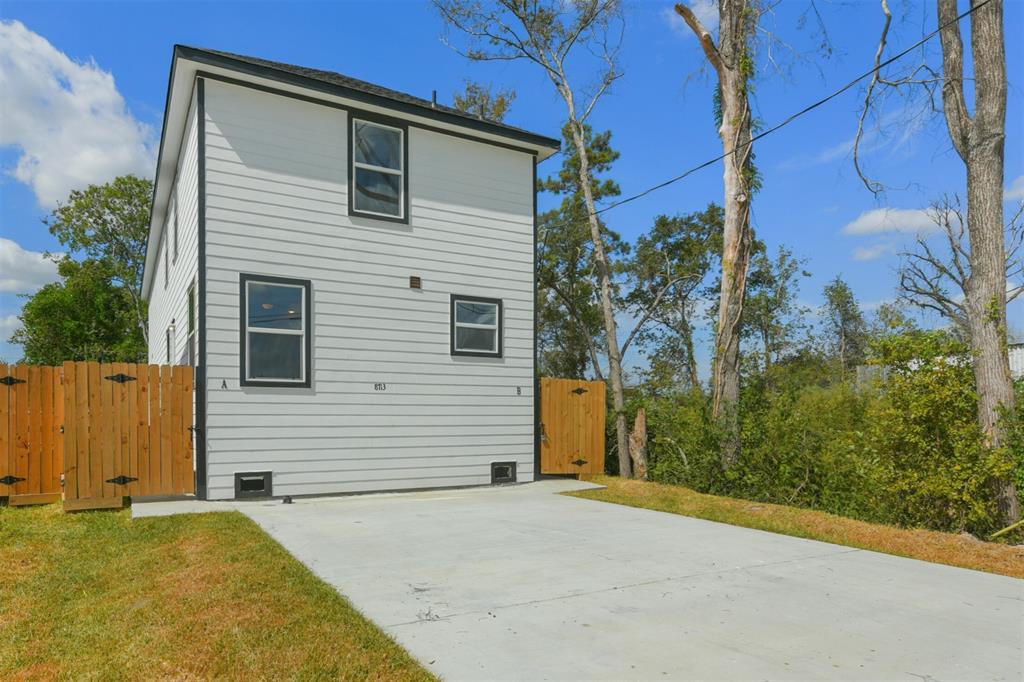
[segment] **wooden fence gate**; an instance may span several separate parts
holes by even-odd
[[[7,496],[12,504],[57,501],[63,492],[65,510],[121,506],[123,497],[194,493],[192,426],[194,368],[119,363],[67,362],[62,367],[0,366],[0,402],[0,497]]]
[[[61,368],[57,367],[0,364],[0,497],[7,496],[11,505],[55,502],[60,500],[64,441],[60,426],[63,422],[64,396],[61,383]]]
[[[549,378],[541,378],[541,474],[576,474],[585,476],[604,473],[605,451],[606,388],[604,382]]]

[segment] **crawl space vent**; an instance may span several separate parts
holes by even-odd
[[[497,484],[512,483],[516,482],[516,462],[493,462],[491,465],[491,484]]]
[[[272,496],[272,472],[267,471],[265,472],[244,472],[235,474],[235,499],[256,498],[266,498]]]

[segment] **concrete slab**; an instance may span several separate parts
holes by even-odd
[[[449,680],[677,679],[926,680],[971,679],[1016,680],[1024,679],[1024,581],[666,514],[555,495],[572,482],[549,481],[508,488],[302,500],[293,505],[247,503],[239,507],[436,673]]]

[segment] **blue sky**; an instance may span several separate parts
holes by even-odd
[[[122,172],[152,173],[153,151],[159,133],[172,45],[183,43],[329,69],[429,98],[433,89],[447,103],[468,77],[519,91],[507,122],[557,137],[565,108],[541,73],[524,63],[470,64],[443,44],[441,21],[425,2],[327,3],[23,3],[7,0],[0,11],[5,34],[0,41],[0,304],[0,359],[17,360],[20,351],[6,343],[22,301],[15,293],[34,289],[54,275],[34,252],[60,249],[40,221],[54,201],[79,183],[105,181]],[[863,94],[858,87],[759,143],[756,151],[765,186],[754,202],[754,228],[773,250],[782,243],[807,260],[812,277],[802,283],[801,301],[818,306],[824,283],[841,273],[868,311],[895,296],[897,250],[908,243],[921,222],[920,210],[945,193],[964,193],[964,173],[939,117],[916,116],[916,106],[892,99],[869,132],[868,170],[893,188],[876,198],[858,181],[848,152]],[[627,196],[721,153],[712,115],[710,79],[702,74],[703,56],[689,30],[671,15],[669,2],[629,2],[621,63],[624,74],[598,108],[591,123],[599,130],[610,128],[621,157],[613,174]],[[755,92],[757,117],[768,127],[871,67],[882,16],[875,2],[827,3],[820,7],[833,51],[826,57],[817,48],[823,37],[805,17],[806,3],[790,0],[772,18],[772,30],[791,50],[775,47],[780,70],[762,64]],[[696,211],[722,196],[720,167],[714,167],[605,215],[611,226],[630,239],[647,230],[656,214]],[[1010,88],[1006,153],[1006,182],[1009,194],[1024,197],[1024,45],[1015,39],[1024,23],[1024,2],[1012,0],[1005,7]],[[933,4],[900,3],[889,53],[907,46],[935,27]],[[1024,301],[1011,306],[1010,328],[1024,333]],[[541,174],[556,171],[557,157],[541,167]],[[930,51],[930,62],[937,66],[937,41]]]

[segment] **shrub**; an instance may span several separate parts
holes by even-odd
[[[944,332],[918,332],[879,340],[874,344],[875,362],[888,368],[879,395],[867,409],[864,449],[879,460],[881,481],[890,499],[896,501],[892,521],[905,525],[921,525],[943,530],[982,533],[996,529],[998,521],[993,481],[1011,474],[1015,465],[1012,448],[988,449],[976,420],[977,399],[967,347]]]

